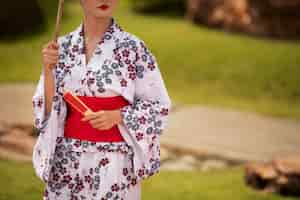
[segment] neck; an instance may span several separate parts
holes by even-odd
[[[110,24],[111,20],[111,18],[110,17],[106,18],[96,18],[88,16],[85,16],[84,19],[83,23],[84,27],[85,37],[86,37],[90,39],[102,38],[99,36],[102,36]]]

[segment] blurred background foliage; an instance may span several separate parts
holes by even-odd
[[[185,1],[183,0],[150,0],[152,1],[146,0],[130,0],[131,5],[133,10],[141,13],[150,14],[158,14],[170,16],[170,15],[175,16],[183,16],[185,12]]]
[[[0,31],[0,38],[12,39],[18,37],[24,37],[40,33],[46,30],[49,26],[49,25],[54,23],[56,16],[58,0],[27,0],[25,1],[17,1],[19,2],[11,1],[3,1],[0,10],[0,24],[1,22]],[[67,13],[65,13],[64,18],[67,17]]]

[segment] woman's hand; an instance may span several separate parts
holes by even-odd
[[[119,110],[99,110],[101,111],[94,112],[86,111],[85,113],[85,117],[82,118],[81,121],[89,121],[93,128],[95,128],[99,130],[106,130],[112,128],[113,126],[118,124],[122,122],[121,111]]]
[[[56,42],[52,40],[45,45],[42,50],[42,62],[44,67],[47,71],[51,71],[54,67],[58,61],[59,55],[59,46]]]
[[[50,42],[46,44],[42,50],[42,60],[44,72],[44,84],[45,94],[46,108],[45,112],[47,116],[51,112],[52,102],[53,97],[55,92],[55,84],[54,77],[52,71],[53,67],[55,66],[58,61],[58,52],[59,46],[56,42],[52,41],[50,41]]]

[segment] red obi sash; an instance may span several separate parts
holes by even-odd
[[[93,128],[91,124],[87,121],[80,121],[84,116],[79,112],[72,107],[68,102],[67,105],[67,116],[64,129],[64,136],[67,137],[85,140],[93,141],[98,142],[96,141],[107,142],[114,142],[125,141],[121,134],[117,125],[113,126],[111,129],[105,130],[100,130]],[[124,106],[129,105],[129,103],[124,97],[120,95],[121,96],[105,97],[81,96],[77,96],[80,100],[88,106],[91,110],[95,112],[101,110],[111,110],[118,109]]]

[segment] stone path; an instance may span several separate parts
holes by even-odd
[[[31,99],[33,95],[35,89],[35,85],[33,84],[26,83],[24,84],[1,84],[0,87],[0,106],[1,104],[0,111],[0,121],[3,121],[9,123],[14,123],[18,122],[24,124],[31,124],[33,123],[32,112],[32,106]]]
[[[240,112],[217,108],[211,108],[200,106],[187,107],[183,106],[178,106],[171,114],[169,122],[165,131],[161,138],[162,145],[175,146],[205,154],[218,155],[232,159],[243,160],[264,160],[271,159],[274,154],[281,153],[300,153],[300,122],[292,120],[280,119],[270,117],[260,116],[253,113]],[[2,84],[0,87],[0,104],[2,105],[0,109],[0,121],[11,123],[31,124],[33,121],[31,99],[35,88],[35,84]]]
[[[211,154],[218,154],[231,159],[246,160],[268,160],[278,153],[282,154],[289,153],[300,153],[300,121],[283,119],[261,116],[253,113],[241,112],[217,108],[210,108],[199,106],[181,107],[171,114],[169,123],[165,132],[161,139],[161,144],[177,145],[200,152]]]

